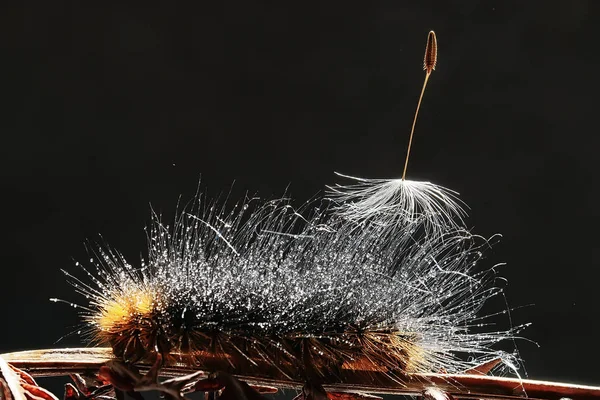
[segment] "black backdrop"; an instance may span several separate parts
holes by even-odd
[[[235,179],[234,197],[249,191],[267,197],[281,194],[288,185],[293,198],[305,200],[335,181],[334,171],[366,177],[398,177],[401,173],[409,129],[424,75],[420,67],[428,30],[437,31],[440,61],[430,80],[417,129],[409,171],[410,179],[429,180],[460,192],[463,200],[471,206],[469,225],[484,237],[501,232],[504,239],[494,247],[485,263],[507,262],[501,274],[508,279],[507,296],[510,306],[528,306],[512,312],[514,323],[534,323],[522,334],[531,340],[518,343],[529,377],[599,384],[598,309],[598,147],[596,97],[599,88],[597,38],[600,7],[594,1],[535,1],[391,2],[338,2],[265,5],[246,2],[219,7],[104,5],[98,8],[48,1],[28,8],[3,6],[0,19],[2,119],[1,124],[2,223],[0,293],[1,317],[0,352],[80,343],[75,335],[53,344],[78,322],[74,309],[47,301],[50,296],[78,300],[59,269],[75,270],[73,259],[86,260],[84,240],[102,236],[134,263],[145,248],[144,226],[149,222],[149,204],[169,216],[178,198],[191,199],[201,174],[202,186],[214,195],[228,190]]]

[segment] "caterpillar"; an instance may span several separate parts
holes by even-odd
[[[478,321],[476,314],[486,300],[500,292],[490,282],[492,271],[473,272],[488,242],[458,226],[448,226],[444,232],[438,216],[416,213],[409,220],[403,215],[376,214],[358,222],[351,219],[354,203],[325,201],[307,210],[307,217],[292,207],[286,198],[261,203],[257,200],[244,202],[227,214],[214,205],[201,213],[181,212],[172,227],[165,226],[155,214],[149,234],[149,253],[141,268],[135,268],[114,250],[103,248],[96,249],[95,273],[89,273],[92,285],[68,274],[77,291],[90,299],[83,314],[88,327],[88,334],[94,343],[112,346],[117,355],[129,361],[137,361],[156,351],[171,359],[174,353],[181,359],[204,368],[227,368],[219,362],[225,360],[235,369],[252,370],[256,360],[264,360],[289,378],[304,374],[329,375],[346,364],[360,364],[371,368],[420,372],[440,370],[459,371],[482,359],[476,358],[467,363],[452,356],[459,352],[495,358],[499,353],[488,349],[491,344],[510,335],[506,332],[469,333],[470,325]],[[437,233],[427,230],[434,217]]]

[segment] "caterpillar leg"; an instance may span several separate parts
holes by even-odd
[[[293,399],[296,400],[328,400],[328,394],[325,390],[322,385],[313,383],[309,381],[304,385],[301,393]]]
[[[384,400],[381,397],[359,392],[326,392],[322,386],[308,383],[303,387],[302,392],[293,400]]]
[[[162,355],[157,354],[156,362],[144,376],[133,366],[116,360],[100,368],[99,378],[109,383],[114,387],[118,397],[119,392],[129,394],[137,400],[144,400],[139,392],[153,390],[159,391],[167,398],[177,400],[185,400],[183,393],[202,391],[212,394],[208,397],[216,398],[215,394],[219,392],[218,399],[223,400],[266,400],[261,393],[273,393],[278,390],[272,387],[264,386],[257,386],[253,387],[244,382],[240,381],[228,373],[218,372],[207,379],[199,379],[206,375],[203,371],[159,382],[158,379],[159,371],[162,365]]]
[[[421,398],[424,400],[456,400],[451,394],[438,388],[434,387],[429,387],[423,391]]]
[[[98,376],[99,379],[113,386],[118,399],[122,396],[123,392],[128,394],[137,400],[143,400],[142,395],[138,392],[155,390],[161,392],[167,399],[176,400],[185,400],[183,393],[189,390],[190,385],[193,385],[201,377],[205,375],[204,371],[199,371],[195,373],[180,377],[174,378],[160,382],[158,380],[159,372],[162,365],[162,356],[158,353],[155,362],[148,372],[144,375],[141,375],[135,366],[118,361],[111,361],[101,367]]]
[[[75,386],[69,383],[65,384],[65,389],[64,393],[63,400],[87,400],[101,398],[106,399],[115,398],[117,397],[116,390],[110,385],[106,385],[98,387],[80,386],[79,381],[74,381],[76,382]]]
[[[261,393],[275,393],[278,389],[267,386],[253,386],[241,381],[227,373],[221,372],[217,372],[208,379],[198,381],[194,387],[194,391],[202,391],[210,393],[220,392],[218,399],[221,400],[267,400]],[[217,397],[213,394],[208,397],[208,399]]]

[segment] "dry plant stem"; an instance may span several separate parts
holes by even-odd
[[[38,386],[34,379],[27,373],[16,368],[8,363],[0,356],[0,400],[58,400],[52,393],[43,388]]]
[[[405,381],[401,382],[390,380],[386,373],[351,371],[352,383],[327,383],[323,385],[329,393],[362,392],[374,394],[421,395],[428,387],[435,387],[457,398],[470,399],[510,399],[523,398],[557,400],[566,397],[576,400],[600,400],[600,387],[521,379],[467,374],[410,374],[405,376]],[[98,370],[110,360],[114,359],[109,348],[82,348],[80,349],[59,349],[28,351],[0,355],[8,362],[18,368],[26,370],[34,376],[63,376],[72,373],[84,373]],[[280,388],[301,389],[305,382],[281,379],[277,380],[256,376],[241,376],[235,376],[251,385],[256,384]],[[173,377],[193,373],[200,377],[208,377],[208,374],[189,367],[176,366],[164,366],[160,371],[161,376]],[[140,364],[140,370],[148,370],[150,366],[146,364]]]
[[[6,383],[6,387],[0,387],[0,389],[2,392],[3,399],[7,399],[22,400],[26,400],[23,389],[19,383],[19,379],[17,375],[10,367],[2,357],[0,357],[0,372],[3,382],[0,383],[3,386],[4,383]]]
[[[330,400],[383,400],[383,398],[378,396],[371,395],[366,393],[359,393],[337,392],[328,392],[327,395]]]

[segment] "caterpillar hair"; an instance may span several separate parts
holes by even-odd
[[[85,324],[85,335],[92,343],[111,346],[115,355],[129,362],[149,359],[158,353],[169,363],[182,363],[211,371],[221,370],[297,380],[324,382],[343,378],[352,370],[383,372],[394,378],[412,372],[460,372],[500,356],[512,365],[511,356],[493,347],[498,342],[516,337],[517,329],[491,330],[480,311],[485,302],[503,291],[495,285],[495,270],[478,266],[489,241],[465,229],[465,213],[454,192],[431,183],[403,179],[390,180],[355,179],[353,185],[333,186],[322,200],[308,202],[297,209],[287,197],[272,200],[244,199],[232,208],[198,199],[188,209],[180,210],[170,225],[154,213],[148,233],[148,252],[139,266],[132,265],[117,251],[101,245],[93,251],[93,265],[84,268],[86,279],[67,274],[75,289],[88,300],[80,307]],[[425,58],[426,82],[437,61],[437,40],[431,31]]]

